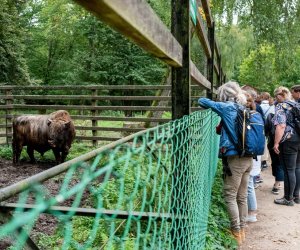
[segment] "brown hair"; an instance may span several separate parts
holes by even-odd
[[[262,92],[260,95],[260,99],[263,100],[270,100],[271,97],[269,93],[267,92]]]
[[[295,92],[300,92],[300,85],[295,85],[291,87],[291,90]]]
[[[250,93],[245,92],[244,94],[245,94],[247,100],[246,107],[250,109],[251,110],[256,110],[256,105],[253,98]]]

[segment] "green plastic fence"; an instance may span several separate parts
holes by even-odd
[[[97,156],[89,162],[81,162],[71,167],[68,172],[51,179],[39,186],[34,186],[19,195],[19,199],[8,201],[17,203],[18,208],[14,210],[13,217],[0,227],[0,242],[10,242],[12,249],[20,249],[29,242],[28,236],[42,249],[196,249],[204,249],[212,186],[217,166],[217,147],[219,138],[214,131],[219,119],[210,109],[199,112],[195,112],[189,116],[149,130],[146,134],[134,138],[133,142],[124,144]]]

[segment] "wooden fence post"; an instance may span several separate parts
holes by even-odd
[[[171,71],[172,95],[172,118],[173,120],[181,118],[185,115],[189,115],[191,110],[191,90],[190,83],[191,79],[190,68],[190,1],[176,0],[172,0],[172,16],[171,31],[173,35],[182,47],[182,67],[172,67]],[[184,149],[179,150],[173,155],[172,164],[175,165],[173,175],[175,185],[173,190],[172,197],[174,203],[172,208],[174,216],[179,216],[179,218],[174,218],[173,228],[171,233],[173,249],[190,249],[188,235],[189,227],[187,218],[189,213],[188,208],[188,196],[186,187],[188,182],[187,178],[189,166],[188,165],[188,157],[181,161],[176,161],[183,154],[185,154]]]
[[[212,99],[213,97],[213,90],[214,70],[214,57],[215,39],[215,27],[214,22],[213,22],[211,27],[208,27],[208,37],[209,43],[211,50],[211,56],[207,61],[207,78],[211,84],[211,88],[209,92],[208,90],[208,98]]]
[[[92,118],[92,127],[96,127],[98,126],[98,122],[97,120]],[[96,99],[92,99],[92,106],[94,107],[98,106],[98,101]],[[92,109],[91,112],[92,116],[94,117],[98,115],[98,111],[94,109]],[[98,96],[97,95],[97,89],[92,89],[92,97]],[[98,135],[97,130],[93,129],[92,132],[92,136],[94,137]],[[92,142],[94,147],[98,146],[97,145],[97,141],[95,138]]]
[[[172,0],[172,18],[171,31],[173,35],[177,40],[182,47],[183,58],[182,61],[182,67],[172,67],[172,120],[177,119],[190,114],[191,99],[190,98],[190,83],[191,79],[190,74],[190,28],[189,1],[176,0]]]
[[[5,92],[6,97],[7,97],[5,101],[6,106],[6,119],[5,117],[6,123],[6,142],[8,146],[10,142],[11,144],[11,140],[9,142],[9,136],[11,139],[12,130],[12,116],[11,118],[12,113],[10,108],[8,108],[8,106],[12,105],[13,103],[13,99],[8,97],[11,96],[12,96],[12,89],[7,89]]]
[[[222,73],[223,75],[221,64],[221,55],[220,55],[217,60],[218,62],[219,75],[218,80],[218,86],[221,86],[222,84]]]

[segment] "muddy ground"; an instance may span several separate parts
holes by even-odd
[[[15,166],[12,163],[12,161],[3,159],[0,158],[0,189],[3,188],[41,172],[51,168],[51,167],[55,166],[55,162],[38,162],[34,164],[24,161],[19,164],[21,165]],[[32,239],[36,240],[36,235],[40,232],[49,235],[53,234],[57,227],[58,223],[56,217],[48,214],[41,214],[32,231],[31,234]],[[56,195],[59,191],[65,174],[61,174],[61,175],[51,179],[43,183],[43,190],[48,197],[52,197]],[[8,240],[0,242],[0,250],[8,249],[9,245],[9,241]],[[71,206],[73,199],[69,199],[63,203],[59,204],[61,206]],[[77,178],[72,178],[69,187],[74,185],[81,181]],[[14,203],[18,201],[18,195],[5,201]],[[29,204],[34,204],[34,199],[31,195],[26,202]],[[90,194],[86,191],[85,191],[81,200],[85,202],[85,198]],[[88,204],[81,204],[79,205],[83,207]]]

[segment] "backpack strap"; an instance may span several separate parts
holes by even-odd
[[[266,117],[266,115],[270,109],[271,108],[270,104],[269,107],[266,111],[265,113],[264,111],[264,117]]]

